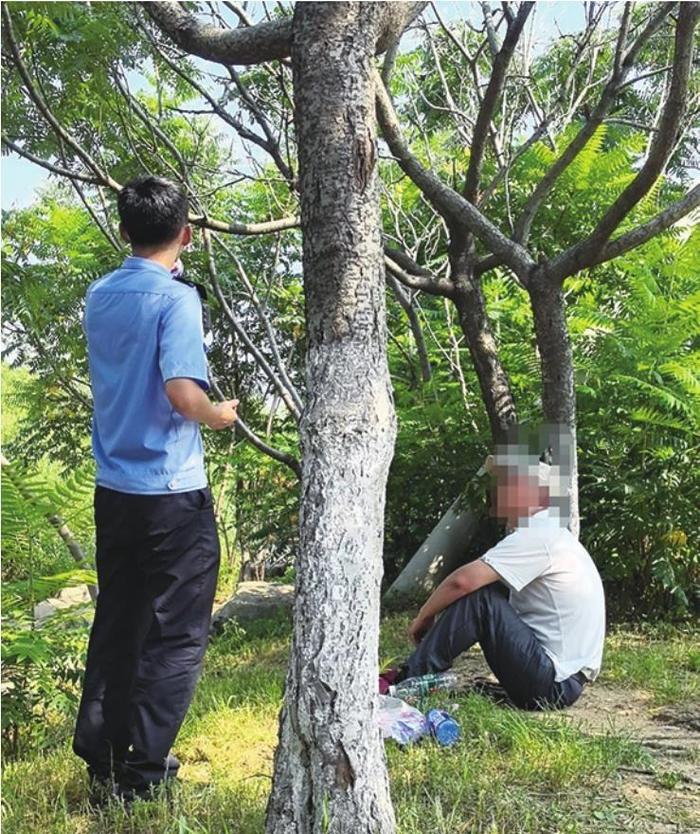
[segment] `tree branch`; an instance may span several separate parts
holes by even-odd
[[[19,155],[47,170],[58,175],[72,180],[76,180],[91,184],[98,184],[102,182],[98,177],[72,172],[67,169],[61,168],[46,160],[41,159],[30,152],[24,149],[11,140],[3,133],[2,136],[2,143]]]
[[[621,57],[624,46],[620,37],[625,30],[623,25],[618,42],[613,71],[594,110],[584,126],[555,161],[539,182],[532,194],[526,202],[516,223],[514,235],[516,240],[523,244],[527,243],[531,227],[537,213],[545,198],[563,172],[584,148],[611,109],[620,87],[633,65],[639,52],[661,25],[673,7],[673,3],[662,3],[653,13],[645,27],[629,50]]]
[[[421,375],[424,382],[429,382],[432,376],[432,371],[426,346],[420,322],[410,297],[404,288],[390,271],[387,271],[386,280],[387,283],[393,291],[400,305],[406,314],[413,335],[421,369]]]
[[[216,265],[211,244],[211,238],[209,233],[206,229],[203,233],[204,246],[207,256],[207,266],[212,286],[224,313],[237,335],[254,357],[258,365],[273,385],[297,422],[301,419],[301,413],[291,392],[272,368],[267,360],[250,338],[225,299],[218,280]]]
[[[588,267],[598,258],[606,243],[619,224],[649,191],[661,174],[673,151],[687,105],[687,93],[694,46],[694,34],[700,15],[700,2],[687,2],[680,4],[676,28],[673,67],[669,94],[663,108],[658,128],[651,140],[647,157],[637,174],[608,209],[591,234],[552,260],[546,270],[551,281],[561,282],[568,276]]]
[[[213,237],[235,264],[239,277],[245,288],[251,301],[254,305],[269,341],[272,354],[283,384],[289,391],[299,411],[303,410],[303,402],[288,374],[277,344],[277,339],[267,314],[240,260],[232,250],[217,236]]]
[[[489,127],[502,95],[506,74],[525,23],[534,6],[534,2],[523,2],[520,6],[513,22],[509,22],[505,38],[494,60],[489,82],[480,106],[472,136],[469,163],[462,194],[466,200],[476,204],[478,200],[479,183]]]
[[[378,72],[374,71],[378,121],[385,139],[402,170],[409,176],[435,208],[451,226],[465,226],[479,238],[489,250],[498,255],[518,276],[524,284],[535,263],[526,249],[506,236],[471,203],[438,179],[432,172],[425,169],[408,147],[402,136],[396,114],[388,92]]]
[[[387,270],[405,286],[412,290],[422,290],[432,295],[447,297],[453,297],[455,289],[454,285],[449,279],[439,278],[428,270],[418,266],[409,256],[402,252],[385,246],[385,263]]]
[[[249,65],[262,63],[266,61],[289,57],[292,33],[292,22],[291,18],[232,29],[226,29],[199,21],[176,2],[144,2],[140,5],[162,31],[167,33],[177,45],[191,54],[226,65],[235,64]]]
[[[226,65],[250,65],[272,60],[281,60],[290,56],[292,37],[292,17],[276,21],[269,21],[233,29],[226,29],[201,22],[175,2],[142,2],[142,7],[160,28],[169,35],[184,50],[199,57]],[[405,28],[427,6],[426,2],[409,3],[405,2],[384,3],[382,24],[376,44],[376,54],[383,52],[403,32]]]
[[[301,479],[301,464],[296,458],[270,445],[263,440],[254,432],[250,428],[240,416],[234,421],[234,428],[238,432],[256,448],[263,453],[276,460],[286,465],[293,471],[297,478]],[[212,379],[212,388],[221,401],[227,399],[216,381]]]
[[[64,142],[70,146],[99,179],[114,188],[119,189],[118,185],[107,173],[103,172],[95,161],[61,125],[55,117],[48,105],[32,80],[20,53],[14,33],[14,29],[7,2],[0,7],[5,25],[5,32],[15,64],[31,98],[44,117],[49,123],[54,131]]]
[[[619,256],[630,250],[642,245],[661,232],[667,229],[700,206],[700,183],[692,189],[681,199],[671,204],[652,219],[630,231],[608,242],[599,253],[595,255],[589,267],[595,266]]]
[[[22,156],[52,172],[70,179],[75,178],[91,184],[104,185],[116,192],[120,192],[123,186],[102,170],[91,156],[59,123],[31,78],[19,52],[7,4],[2,4],[2,14],[5,25],[4,29],[17,67],[30,97],[44,117],[51,126],[59,141],[71,147],[77,155],[94,173],[95,177],[89,177],[62,169],[45,160],[42,160],[20,147],[3,135],[2,141]],[[192,225],[224,233],[242,235],[255,235],[273,233],[300,226],[300,218],[296,216],[257,223],[247,223],[227,222],[210,218],[206,213],[196,214],[190,213],[187,219]]]

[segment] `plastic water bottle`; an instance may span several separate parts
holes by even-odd
[[[448,747],[454,744],[460,738],[461,732],[459,724],[446,711],[437,709],[431,709],[427,714],[426,718],[432,734],[440,745]]]
[[[418,698],[433,692],[443,690],[454,690],[457,686],[457,676],[454,672],[449,671],[440,673],[433,673],[418,677],[408,678],[389,687],[388,695],[403,699]]]

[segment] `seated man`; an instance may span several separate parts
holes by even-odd
[[[525,709],[558,708],[571,705],[578,699],[586,682],[593,681],[600,671],[605,631],[605,600],[600,576],[588,552],[564,525],[555,506],[550,506],[549,483],[550,466],[542,462],[529,467],[504,456],[488,457],[486,467],[495,480],[495,514],[506,521],[513,531],[480,558],[452,572],[433,593],[410,626],[409,633],[417,647],[393,680],[449,670],[457,656],[478,642],[493,673],[514,704]]]

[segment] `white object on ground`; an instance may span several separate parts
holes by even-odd
[[[391,738],[402,745],[409,744],[416,741],[429,732],[429,727],[426,719],[421,711],[398,698],[382,695],[378,695],[379,701],[378,719],[383,739]]]

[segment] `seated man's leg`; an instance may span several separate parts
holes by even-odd
[[[409,677],[448,670],[460,654],[478,642],[493,673],[516,705],[526,708],[536,708],[541,705],[564,706],[560,685],[554,682],[555,671],[552,662],[530,628],[522,621],[508,601],[505,588],[499,582],[484,587],[456,601],[446,608],[406,662]]]

